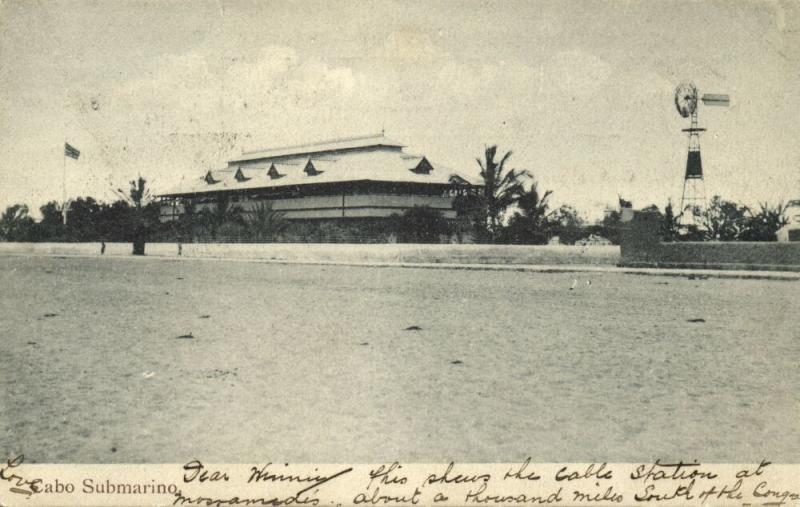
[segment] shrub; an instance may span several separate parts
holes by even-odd
[[[415,206],[412,208],[408,209],[401,215],[393,215],[392,226],[392,230],[396,235],[399,242],[410,243],[439,243],[441,236],[446,236],[452,233],[453,228],[450,222],[446,219],[441,211],[435,210],[427,206]]]

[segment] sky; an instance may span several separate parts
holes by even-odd
[[[111,188],[126,188],[128,180],[142,174],[156,193],[224,164],[242,151],[384,132],[413,152],[464,173],[476,174],[485,145],[498,144],[500,152],[512,151],[511,166],[532,172],[541,188],[553,190],[552,204],[570,204],[591,219],[622,195],[637,207],[680,201],[687,148],[686,121],[673,105],[674,88],[682,81],[693,81],[702,93],[730,93],[730,108],[700,107],[700,124],[708,129],[701,139],[707,193],[751,205],[800,197],[800,2],[746,1],[523,1],[398,2],[140,1],[5,1],[0,4],[0,207],[23,201],[34,210],[49,200],[61,200],[64,141],[82,150],[79,160],[65,159],[68,196],[91,195],[106,202],[115,199]]]

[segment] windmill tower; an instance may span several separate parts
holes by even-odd
[[[694,84],[689,82],[684,82],[677,87],[675,93],[675,106],[683,118],[690,118],[690,127],[681,130],[687,133],[689,140],[687,161],[685,171],[680,213],[678,219],[680,225],[687,226],[704,227],[704,219],[707,213],[706,196],[699,137],[707,129],[698,127],[698,90]],[[721,94],[704,94],[700,99],[704,105],[728,107],[729,103],[729,96]]]

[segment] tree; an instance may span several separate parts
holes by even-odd
[[[95,241],[100,240],[98,230],[99,222],[101,211],[101,205],[92,197],[80,197],[71,201],[69,205],[68,221],[66,227],[66,231],[70,240],[80,242]]]
[[[674,211],[672,203],[670,198],[665,208],[662,221],[660,234],[662,241],[670,242],[676,240],[678,235],[678,223],[677,218],[674,214]]]
[[[144,255],[145,251],[145,246],[148,235],[160,223],[159,218],[159,211],[147,185],[147,181],[140,175],[138,178],[129,182],[129,188],[127,193],[120,189],[116,189],[116,193],[120,198],[128,203],[131,209],[130,220],[128,228],[132,237],[134,255]]]
[[[551,224],[552,235],[557,235],[561,243],[566,244],[573,244],[580,239],[588,235],[588,233],[584,228],[584,221],[578,214],[577,210],[573,207],[569,205],[563,205],[552,214],[551,220]]]
[[[537,181],[533,181],[529,190],[520,194],[517,200],[518,211],[512,216],[503,236],[512,243],[533,244],[545,244],[551,238],[554,224],[551,219],[554,212],[549,210],[548,200],[553,191],[548,190],[540,194]]]
[[[33,226],[31,241],[61,241],[65,239],[66,230],[63,221],[63,217],[60,205],[55,201],[50,201],[39,208],[42,219]]]
[[[126,242],[133,240],[133,235],[135,228],[135,212],[127,200],[118,200],[110,204],[102,204],[99,215],[97,230],[101,240],[106,241]]]
[[[223,191],[217,195],[213,206],[209,208],[204,208],[201,214],[201,221],[205,226],[213,240],[216,240],[219,233],[225,224],[242,224],[241,209],[237,206],[232,206],[229,195]]]
[[[707,239],[723,241],[730,241],[738,239],[741,234],[744,230],[747,224],[747,208],[740,206],[736,203],[722,199],[719,195],[715,195],[711,200],[707,209],[706,217]]]
[[[409,243],[439,243],[441,235],[449,235],[452,231],[451,225],[441,211],[433,209],[427,206],[415,206],[404,211],[402,215],[393,215],[393,228],[396,232],[399,241]]]
[[[454,231],[457,236],[459,242],[463,242],[467,235],[471,236],[471,240],[477,243],[485,243],[489,242],[488,233],[486,225],[486,213],[485,200],[483,194],[465,193],[456,196],[453,200],[453,207],[456,212],[456,220],[454,226]]]
[[[538,182],[533,181],[529,190],[520,195],[517,204],[523,215],[528,218],[536,224],[542,225],[546,224],[548,217],[553,213],[548,211],[549,207],[548,201],[553,192],[550,189],[540,194],[538,187]]]
[[[274,211],[271,202],[267,201],[263,201],[257,203],[244,215],[246,230],[250,239],[257,242],[265,241],[270,242],[275,241],[278,235],[285,231],[289,224],[285,218],[285,213]]]
[[[133,255],[144,255],[148,226],[152,225],[147,221],[143,210],[143,206],[149,198],[149,191],[146,187],[146,180],[140,176],[135,180],[130,181],[129,195],[134,207],[134,220]]]
[[[745,221],[744,229],[739,236],[739,240],[750,241],[777,241],[777,231],[789,222],[785,214],[788,206],[781,202],[773,206],[765,202],[759,204],[759,210],[755,211],[749,208],[747,210],[748,216]]]
[[[8,206],[0,217],[0,239],[7,241],[27,241],[34,224],[33,218],[29,216],[29,209],[27,205],[23,204],[16,204]]]
[[[201,216],[198,212],[194,200],[187,198],[179,200],[178,204],[180,211],[176,219],[171,222],[172,233],[179,242],[187,241],[194,241],[196,230],[200,222]]]
[[[486,148],[485,153],[485,160],[476,159],[481,169],[480,174],[484,184],[482,209],[484,216],[483,223],[488,241],[493,243],[499,235],[502,224],[502,217],[505,211],[516,202],[525,193],[524,182],[531,177],[527,170],[506,169],[505,166],[512,154],[511,150],[502,156],[499,162],[495,161],[498,146],[494,145]]]

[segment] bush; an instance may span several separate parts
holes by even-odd
[[[408,209],[401,215],[392,215],[392,230],[396,235],[398,242],[409,243],[439,243],[442,236],[448,236],[454,231],[451,223],[446,219],[441,211],[435,210],[427,206],[416,206]]]

